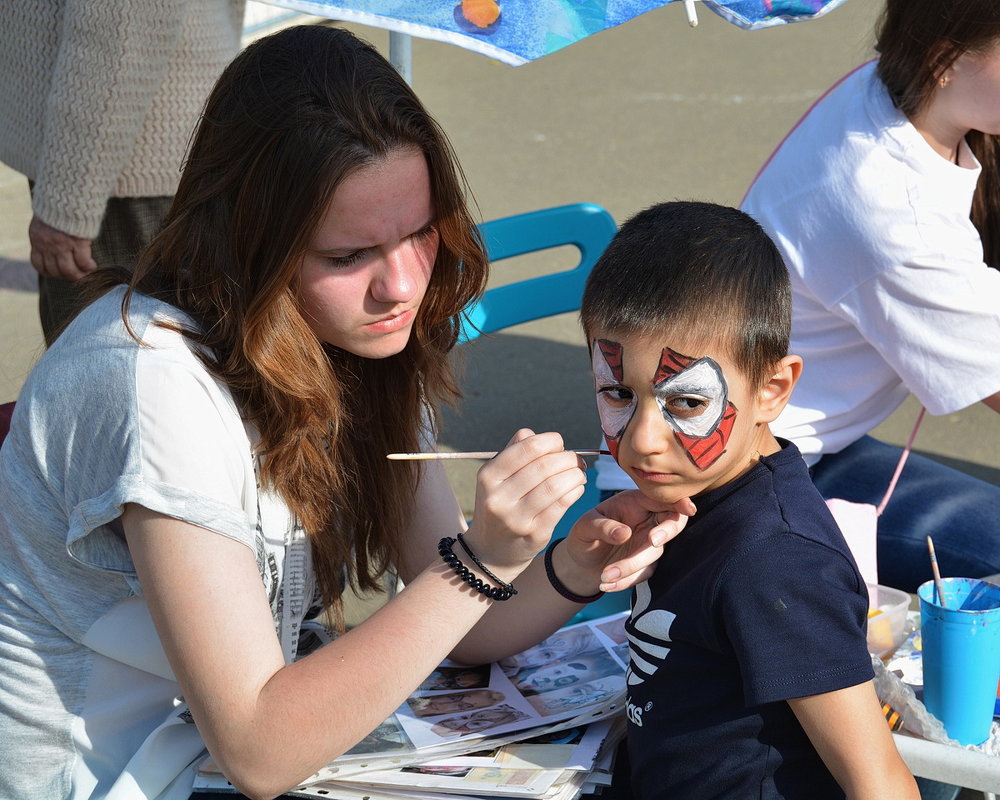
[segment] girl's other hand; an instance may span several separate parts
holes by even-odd
[[[627,589],[648,578],[663,551],[663,546],[682,531],[689,517],[697,512],[694,504],[688,497],[667,506],[649,499],[636,489],[618,493],[585,514],[574,526],[561,549],[565,549],[564,557],[571,559],[575,568],[583,571],[600,572],[600,590],[617,591]]]

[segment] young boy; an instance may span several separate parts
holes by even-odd
[[[631,658],[628,680],[628,746],[632,793],[643,800],[687,798],[918,798],[915,782],[897,753],[874,690],[866,637],[867,591],[844,540],[817,491],[794,444],[774,438],[768,426],[785,405],[801,371],[801,358],[787,354],[790,321],[790,288],[782,257],[753,219],[736,209],[704,203],[676,202],[655,206],[628,220],[597,264],[585,289],[581,316],[591,351],[600,421],[612,454],[645,496],[665,503],[691,496],[698,509],[682,533],[666,545],[652,578],[636,587],[628,630]]]

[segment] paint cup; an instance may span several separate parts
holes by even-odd
[[[947,578],[942,580],[943,602],[938,598],[934,580],[919,586],[924,690],[923,700],[928,711],[941,721],[950,737],[965,745],[982,744],[990,734],[1000,670],[1000,585],[979,579]]]

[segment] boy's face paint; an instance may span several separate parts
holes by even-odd
[[[653,379],[653,393],[664,417],[674,430],[674,435],[694,465],[703,470],[710,466],[724,453],[736,416],[736,409],[728,400],[728,387],[723,373],[717,362],[710,357],[694,358],[677,353],[669,348],[663,348],[656,375]]]
[[[700,470],[706,470],[723,455],[736,419],[736,409],[728,399],[728,386],[721,367],[710,357],[695,358],[683,355],[668,347],[662,349],[657,367],[650,381],[652,394],[664,419],[673,430],[673,434],[691,462]],[[592,361],[597,393],[597,406],[603,432],[613,456],[617,461],[620,442],[637,408],[637,395],[630,387],[623,385],[623,369],[624,349],[621,343],[605,339],[596,339],[592,346]]]
[[[628,403],[621,393],[616,393],[610,388],[622,383],[623,378],[622,369],[622,347],[619,343],[598,338],[592,345],[592,364],[597,393],[597,406],[603,433],[613,457],[617,460],[617,453],[620,440],[635,410],[636,400],[633,394]]]

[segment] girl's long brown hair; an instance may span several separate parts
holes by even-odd
[[[459,397],[447,354],[457,342],[461,309],[485,290],[487,259],[464,197],[464,179],[445,136],[395,69],[372,48],[345,30],[319,25],[289,28],[248,46],[224,72],[209,98],[165,226],[139,259],[122,308],[126,320],[132,291],[148,293],[191,314],[200,327],[183,333],[198,345],[207,368],[230,388],[245,419],[259,434],[263,484],[281,494],[309,534],[320,586],[326,603],[338,610],[345,567],[358,589],[375,589],[378,577],[398,559],[400,535],[409,515],[418,478],[417,468],[385,459],[386,452],[418,450],[421,427],[439,403]],[[331,197],[345,177],[401,148],[418,149],[427,160],[440,243],[429,286],[408,345],[400,354],[380,360],[365,359],[320,342],[300,314],[295,291],[300,260]]]
[[[943,72],[963,53],[983,51],[1000,40],[1000,0],[887,0],[876,30],[876,49],[879,53],[878,74],[897,107],[910,118],[928,104]],[[986,264],[1000,269],[1000,137],[972,130],[965,139],[983,167],[974,198],[971,217],[981,236]]]

